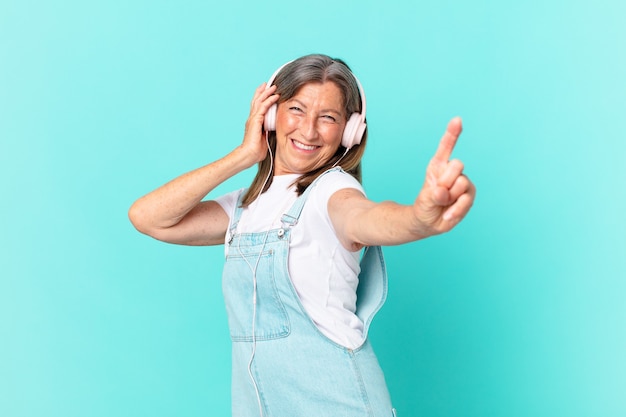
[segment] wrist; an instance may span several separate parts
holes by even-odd
[[[239,145],[227,156],[232,160],[231,162],[236,166],[241,166],[240,170],[244,170],[253,166],[259,162],[258,154],[249,150],[243,145]]]
[[[433,207],[426,208],[418,199],[413,207],[412,213],[413,215],[411,227],[412,232],[421,239],[433,236],[441,233],[436,227],[437,215],[432,212],[434,212]]]

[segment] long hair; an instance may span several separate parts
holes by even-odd
[[[279,104],[294,97],[301,87],[308,83],[318,83],[331,82],[335,83],[341,92],[345,114],[349,118],[352,113],[362,111],[361,97],[358,85],[350,69],[344,61],[319,54],[314,54],[301,57],[284,66],[275,78],[274,83],[277,87],[276,93],[280,95]],[[301,175],[295,182],[297,194],[301,195],[312,182],[320,175],[335,165],[340,159],[342,169],[352,175],[361,183],[361,160],[364,153],[367,140],[367,127],[360,144],[353,146],[346,154],[346,149],[343,145],[339,146],[335,154],[322,166],[314,170]],[[273,178],[270,172],[272,168],[270,154],[259,164],[257,173],[242,201],[243,207],[247,207],[260,193],[264,192],[270,187]],[[276,131],[268,134],[270,152],[274,155],[276,150]],[[269,181],[265,181],[269,175]]]

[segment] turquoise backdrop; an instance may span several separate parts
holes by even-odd
[[[346,59],[361,80],[367,93],[370,141],[364,164],[364,184],[371,199],[410,203],[420,188],[425,168],[450,117],[462,115],[466,127],[455,152],[478,187],[477,202],[465,222],[449,234],[386,250],[391,287],[388,302],[374,323],[372,335],[399,416],[534,417],[626,417],[626,141],[622,138],[626,111],[626,3],[618,0],[442,1],[288,1],[0,0],[0,242],[0,417],[106,417],[229,416],[229,340],[220,284],[223,248],[187,248],[160,243],[137,233],[127,220],[127,209],[136,198],[179,174],[223,156],[240,142],[252,93],[281,63],[304,54],[318,51]],[[217,189],[216,195],[247,184],[253,174],[247,171]]]

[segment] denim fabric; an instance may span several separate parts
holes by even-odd
[[[231,224],[231,240],[223,276],[223,289],[233,347],[232,354],[232,415],[236,417],[323,417],[328,416],[363,417],[390,417],[394,415],[384,377],[371,345],[366,337],[369,323],[385,301],[387,290],[387,280],[381,247],[371,247],[366,250],[361,261],[356,314],[364,321],[364,342],[358,349],[348,349],[333,342],[320,332],[304,310],[289,277],[287,263],[291,228],[296,224],[309,192],[315,186],[314,182],[283,217],[283,227],[266,233],[236,234],[236,228],[242,209],[237,209]],[[256,267],[256,307],[253,302],[253,273]],[[249,377],[248,366],[255,349],[251,370],[255,382]],[[261,414],[254,383],[257,387],[262,409]]]

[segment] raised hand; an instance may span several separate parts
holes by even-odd
[[[414,213],[418,223],[418,227],[428,234],[436,234],[446,232],[450,230],[463,219],[470,209],[474,201],[476,190],[474,185],[463,173],[464,166],[462,162],[456,159],[450,160],[451,155],[462,129],[461,119],[457,117],[450,121],[434,156],[427,167],[425,183],[414,204]]]
[[[279,97],[275,92],[276,88],[275,84],[268,88],[264,82],[256,90],[252,99],[250,113],[247,121],[245,127],[244,139],[241,148],[254,159],[254,163],[262,161],[266,157],[268,149],[263,130],[263,126],[265,115],[271,106],[278,101]]]

